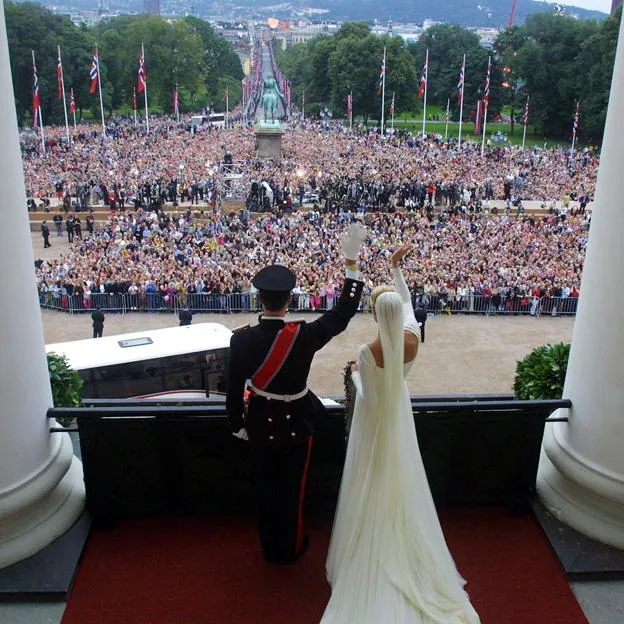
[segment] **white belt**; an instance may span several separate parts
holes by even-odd
[[[264,398],[268,399],[281,401],[285,402],[289,402],[297,400],[303,397],[307,394],[309,390],[307,387],[298,393],[294,394],[287,394],[283,395],[277,394],[272,393],[261,390],[252,385],[249,386],[253,393]]]

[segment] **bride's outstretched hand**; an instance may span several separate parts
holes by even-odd
[[[397,267],[402,259],[411,249],[410,243],[405,243],[391,254],[391,263],[392,267]]]

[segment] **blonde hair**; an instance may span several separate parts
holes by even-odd
[[[395,290],[392,286],[384,284],[379,286],[375,287],[371,293],[371,307],[373,314],[373,316],[376,320],[376,313],[375,308],[378,297],[384,293],[395,292]]]

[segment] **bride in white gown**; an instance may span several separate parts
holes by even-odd
[[[463,588],[465,582],[459,574],[445,542],[424,469],[415,430],[409,393],[404,379],[412,365],[418,346],[419,327],[415,319],[408,289],[398,264],[409,247],[404,246],[392,255],[396,293],[387,287],[376,288],[377,299],[373,303],[379,333],[375,342],[359,347],[358,368],[352,374],[357,393],[339,499],[327,562],[327,577],[332,589],[332,595],[321,620],[321,624],[477,624],[479,618]]]

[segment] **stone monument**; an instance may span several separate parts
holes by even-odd
[[[283,97],[275,80],[272,76],[264,80],[261,101],[263,109],[263,120],[258,123],[255,128],[257,157],[260,159],[282,159],[282,147],[281,143],[283,132],[278,119],[276,118],[279,101]]]

